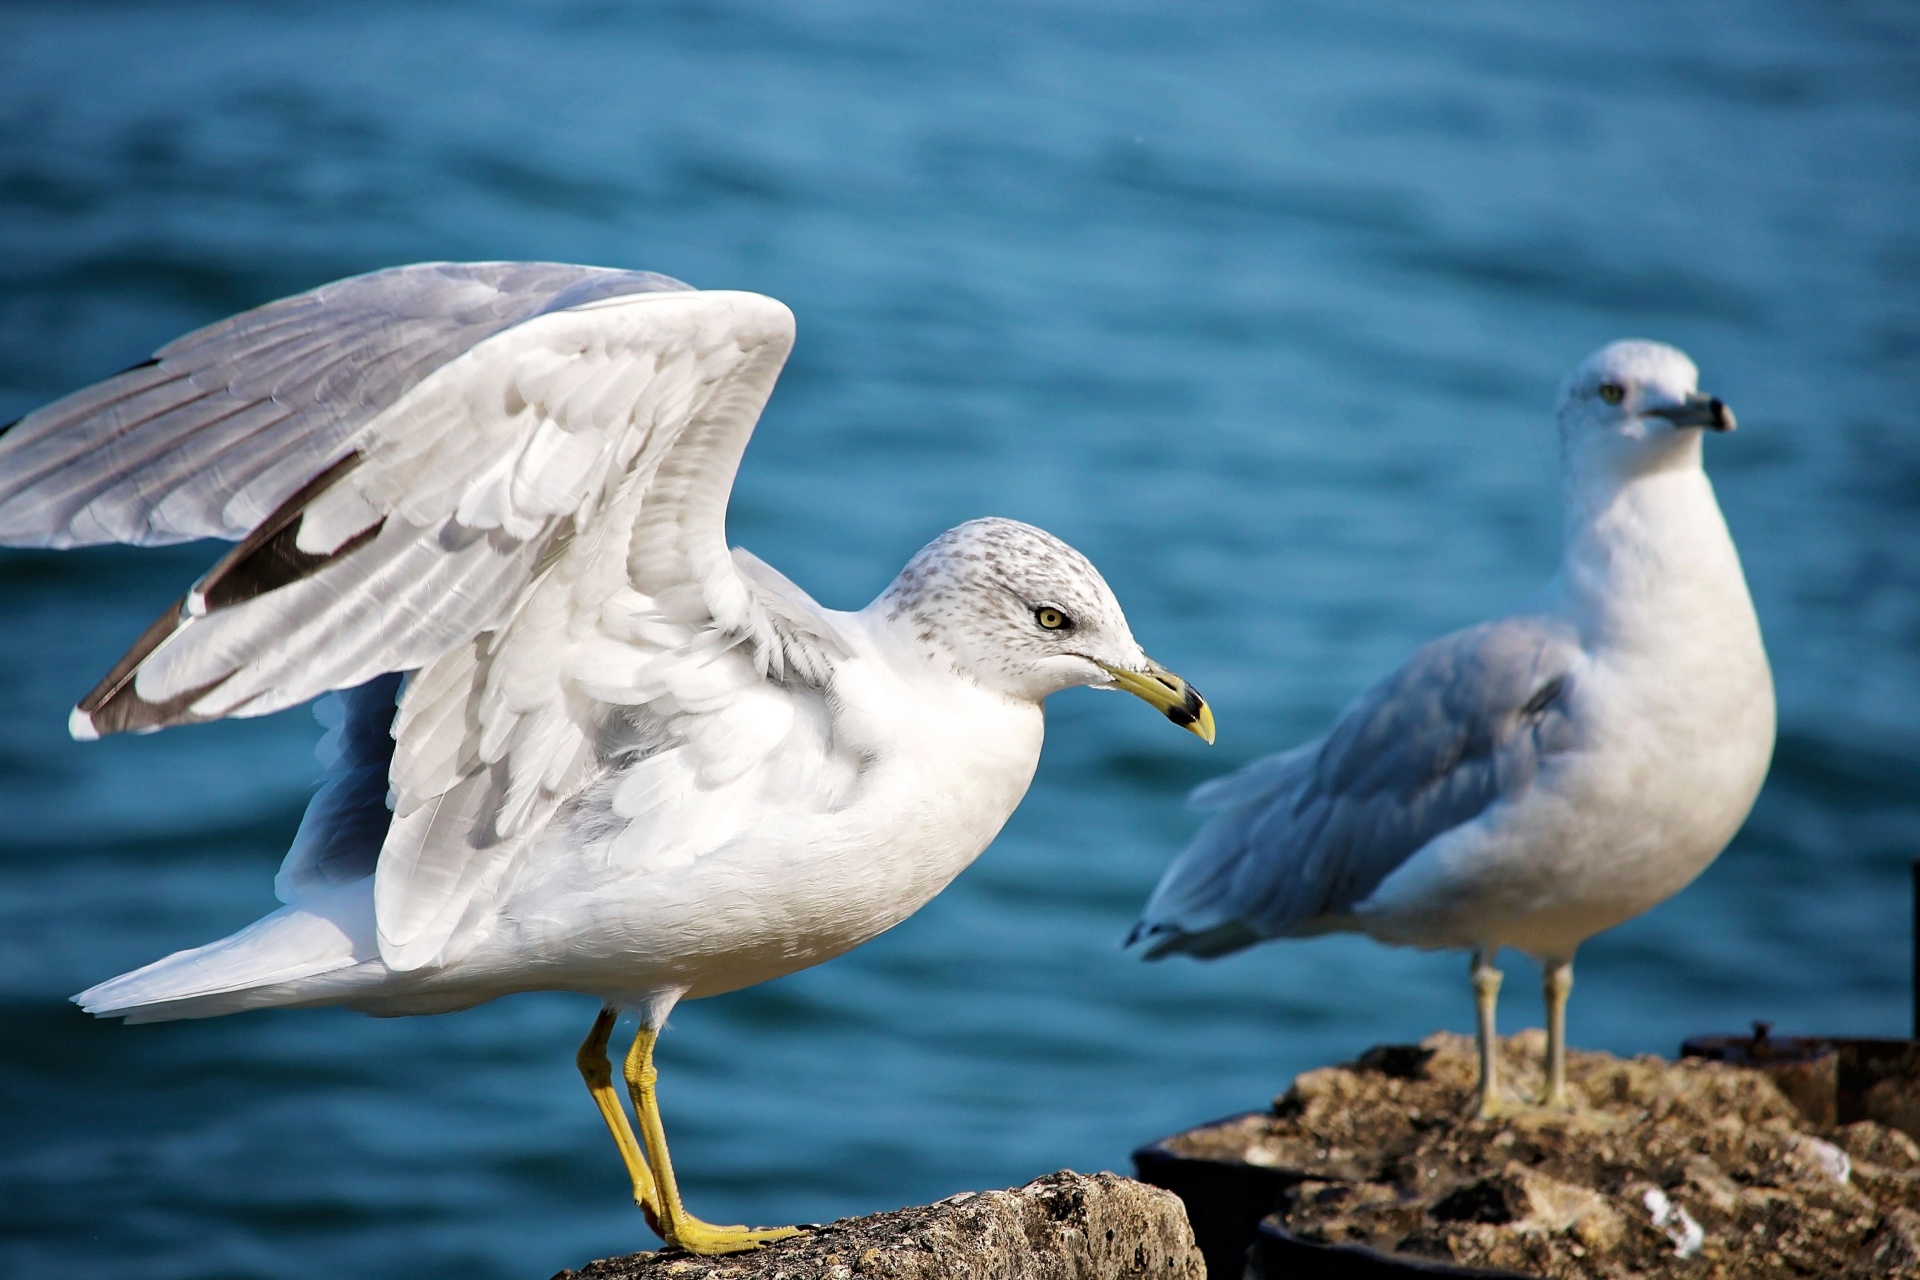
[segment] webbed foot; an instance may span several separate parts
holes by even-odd
[[[719,1255],[752,1251],[775,1241],[801,1234],[803,1228],[792,1226],[749,1228],[743,1225],[713,1225],[683,1213],[667,1224],[663,1236],[668,1245],[701,1255]]]

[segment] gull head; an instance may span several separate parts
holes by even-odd
[[[1121,688],[1138,695],[1174,722],[1212,743],[1213,713],[1194,688],[1146,656],[1135,640],[1117,598],[1091,562],[1068,544],[1036,527],[1004,518],[972,520],[945,532],[916,554],[874,606],[890,625],[910,633],[925,657],[998,694],[1037,703],[1051,694],[1071,687]]]
[[[1696,366],[1683,352],[1664,344],[1643,340],[1621,340],[1609,344],[1587,357],[1561,385],[1556,409],[1564,453],[1569,467],[1581,473],[1601,473],[1624,477],[1674,466],[1698,466],[1704,431],[1731,431],[1735,425],[1734,415],[1720,399],[1700,392]]]

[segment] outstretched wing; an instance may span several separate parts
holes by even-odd
[[[367,425],[435,370],[488,338],[538,315],[614,295],[691,288],[662,275],[565,263],[421,263],[352,277],[239,314],[166,344],[148,361],[42,408],[0,432],[0,545],[69,547],[111,542],[158,545],[208,537],[239,540],[255,530],[297,490],[347,454]]]
[[[1422,647],[1399,671],[1357,699],[1325,737],[1288,753],[1268,757],[1195,790],[1193,803],[1215,813],[1165,873],[1145,908],[1134,937],[1151,939],[1150,959],[1179,950],[1205,956],[1224,954],[1265,938],[1312,932],[1348,913],[1430,840],[1481,815],[1496,802],[1524,795],[1544,759],[1573,745],[1567,705],[1579,643],[1569,626],[1547,618],[1515,617],[1455,633]]]
[[[520,607],[526,587],[563,544],[591,533],[617,489],[643,471],[658,506],[639,521],[637,569],[695,572],[732,619],[747,604],[724,543],[724,506],[739,454],[791,343],[792,316],[781,304],[752,294],[632,292],[536,315],[458,353],[363,421],[328,451],[316,450],[289,495],[157,622],[78,708],[74,724],[77,736],[276,711],[330,689],[356,686],[384,672],[414,669],[500,625]],[[201,433],[193,431],[141,464],[130,463],[111,442],[50,469],[0,503],[0,518],[48,526],[47,513],[97,472],[119,480],[82,510],[89,517],[110,512],[129,530],[184,527],[159,520],[185,484],[204,487],[223,510],[234,504],[223,488],[189,471]],[[287,421],[246,441],[258,452],[300,453],[300,422]],[[48,440],[47,429],[31,418],[21,424],[30,445]],[[124,514],[159,492],[165,494],[139,522]],[[320,438],[338,431],[323,412],[313,423]],[[74,434],[99,435],[97,422],[82,418]],[[0,455],[0,474],[17,474],[11,452]]]
[[[319,292],[286,302],[312,334],[353,333],[360,345],[331,375],[353,409],[280,417],[240,439],[240,454],[307,459],[278,485],[287,492],[146,636],[74,713],[80,734],[265,713],[395,672],[416,671],[400,701],[389,777],[393,817],[378,856],[374,890],[384,959],[401,970],[441,961],[468,907],[499,881],[534,831],[602,765],[595,743],[612,707],[638,708],[722,772],[775,747],[779,723],[794,716],[785,689],[822,686],[839,644],[820,609],[773,571],[728,551],[723,523],[734,470],[793,340],[793,317],[781,303],[752,294],[659,289],[656,277],[587,275],[525,317],[382,389],[368,389],[418,354],[391,360],[375,338],[381,320],[335,316],[332,304],[367,304],[368,294]],[[33,477],[0,498],[0,526],[15,540],[61,545],[109,535],[158,541],[233,526],[231,516],[267,484],[256,468],[224,470],[197,430],[138,416],[126,396],[94,389],[24,420],[0,461],[10,479],[33,457]],[[371,813],[361,748],[337,760],[339,811],[316,809],[314,831],[350,833]],[[297,893],[312,876],[330,882],[366,863],[346,834],[336,857],[290,856],[281,890]],[[232,384],[256,384],[244,316],[203,333],[228,333]],[[348,699],[353,724],[377,713],[376,686]],[[63,432],[95,443],[51,462]],[[277,332],[258,357],[270,363],[285,346]],[[353,380],[354,363],[376,370],[365,388]]]

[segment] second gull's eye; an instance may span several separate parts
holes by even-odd
[[[1598,395],[1607,405],[1618,405],[1624,400],[1625,390],[1623,386],[1615,381],[1602,382],[1598,388]]]

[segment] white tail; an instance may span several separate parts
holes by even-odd
[[[371,878],[339,887],[276,911],[226,938],[178,953],[97,985],[71,998],[87,1012],[102,1016],[123,1016],[131,1023],[215,1016],[251,1008],[313,1002],[339,983],[313,983],[309,980],[379,958],[373,927]]]

